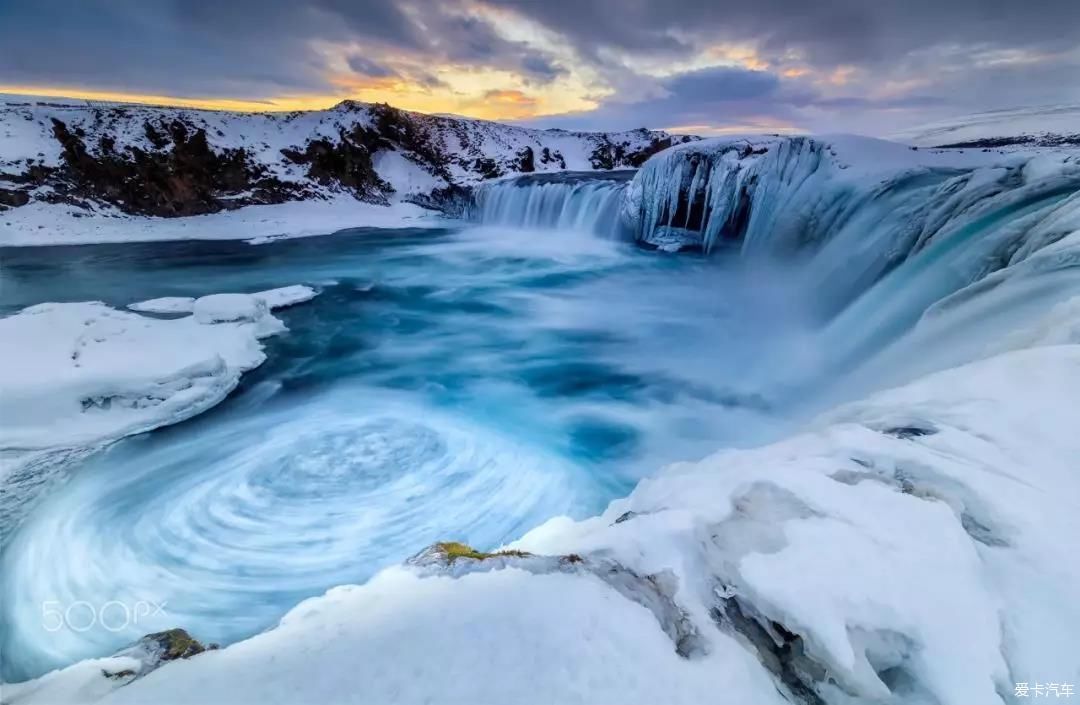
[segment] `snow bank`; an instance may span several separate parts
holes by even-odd
[[[169,665],[105,696],[100,703],[238,703],[355,702],[358,693],[371,702],[656,703],[727,701],[763,705],[771,703],[935,702],[944,705],[1010,703],[1014,681],[1077,682],[1080,672],[1074,656],[1080,649],[1080,566],[1069,559],[1080,531],[1076,389],[1080,388],[1080,345],[1059,345],[1012,352],[933,375],[830,413],[802,435],[771,446],[722,452],[698,462],[672,466],[590,521],[551,520],[511,547],[564,559],[459,558],[442,572],[428,564],[389,569],[364,586],[340,587],[298,606],[275,629],[221,650]],[[13,703],[47,702],[53,687],[97,695],[104,680],[77,665],[33,682],[56,684],[19,690]],[[685,650],[665,620],[673,614],[698,642]],[[667,613],[635,597],[632,583],[668,602]]]
[[[216,322],[238,320],[244,316],[223,312],[222,308],[228,309],[230,301],[250,318],[255,312],[249,309],[259,300],[271,310],[309,301],[317,295],[317,290],[303,285],[294,285],[248,294],[226,294],[214,295],[197,299],[190,297],[163,297],[134,303],[127,306],[130,310],[149,313],[178,314],[196,312],[197,316],[216,318],[205,322]],[[234,297],[230,299],[222,299],[216,297]]]
[[[215,405],[234,388],[243,372],[259,365],[265,358],[259,339],[285,330],[284,325],[269,313],[270,309],[310,299],[316,291],[298,285],[254,294],[215,295],[193,300],[182,299],[154,300],[133,305],[141,310],[174,313],[189,310],[195,314],[180,319],[162,320],[116,310],[98,302],[35,305],[0,320],[0,357],[6,362],[0,372],[0,415],[6,420],[0,434],[0,449],[24,451],[95,444],[179,421]]]
[[[131,304],[126,307],[133,311],[149,313],[170,314],[176,314],[191,313],[193,309],[195,298],[189,297],[161,297]]]
[[[364,203],[348,197],[338,197],[327,200],[298,201],[272,205],[257,205],[206,215],[175,218],[131,216],[103,207],[90,211],[70,206],[37,202],[0,213],[0,246],[20,246],[178,240],[250,240],[255,243],[284,238],[322,235],[357,227],[397,228],[430,226],[440,220],[432,211],[407,203],[397,203],[387,206]]]

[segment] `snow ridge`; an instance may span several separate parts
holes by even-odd
[[[29,101],[8,97],[0,100],[0,208],[20,208],[35,202],[72,205],[91,212],[111,208],[127,214],[175,216],[211,213],[247,205],[350,196],[379,205],[409,199],[437,208],[461,187],[509,174],[637,167],[650,155],[676,141],[666,133],[642,129],[624,132],[594,133],[531,129],[472,119],[412,113],[383,105],[346,101],[328,110],[284,113],[247,113],[117,104]]]

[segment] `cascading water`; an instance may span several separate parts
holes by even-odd
[[[472,219],[486,225],[494,225],[591,233],[610,239],[624,239],[627,232],[619,218],[624,189],[635,172],[617,171],[598,175],[594,173],[563,173],[551,175],[533,175],[515,178],[481,186],[476,191]]]
[[[944,150],[925,152],[869,138],[846,137],[823,141],[811,138],[765,138],[758,140],[712,140],[677,146],[649,161],[627,189],[622,218],[641,241],[659,246],[692,246],[709,252],[725,239],[736,243],[746,264],[784,260],[799,262],[795,276],[823,330],[815,337],[832,369],[843,369],[867,359],[913,327],[930,306],[999,270],[1011,268],[1076,230],[1080,212],[1080,160],[1073,152],[1042,154]],[[1075,276],[1066,291],[1050,290],[1049,301],[1080,288]]]

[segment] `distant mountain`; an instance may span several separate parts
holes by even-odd
[[[1038,146],[1080,145],[1080,105],[1075,104],[998,110],[949,119],[907,130],[894,135],[894,139],[920,146],[982,148],[991,148],[1015,145]]]
[[[106,205],[132,215],[181,216],[211,213],[248,205],[338,197],[344,193],[375,205],[403,201],[451,212],[461,208],[471,184],[517,173],[637,168],[651,155],[675,143],[692,139],[644,129],[623,132],[597,133],[531,129],[466,118],[419,114],[384,105],[345,101],[328,110],[280,113],[246,113],[9,96],[0,98],[0,210],[38,201],[79,206],[89,210]]]

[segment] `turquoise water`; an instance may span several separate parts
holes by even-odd
[[[313,301],[279,312],[290,332],[266,341],[268,357],[223,404],[195,419],[120,442],[105,452],[61,468],[65,480],[10,508],[9,539],[0,558],[3,576],[6,678],[21,678],[88,656],[108,654],[148,631],[182,625],[203,640],[227,643],[265,629],[299,601],[339,584],[356,583],[437,540],[460,540],[485,549],[510,541],[555,515],[590,516],[667,462],[700,456],[719,447],[761,442],[775,436],[786,422],[776,410],[793,406],[774,385],[777,356],[798,343],[799,315],[779,285],[767,287],[727,257],[663,256],[627,244],[572,234],[499,228],[449,228],[393,231],[366,230],[254,246],[238,242],[192,242],[21,249],[3,251],[5,311],[44,301],[102,300],[116,307],[157,296],[192,296],[305,283],[321,290]],[[40,605],[109,602],[166,604],[164,612],[118,630],[43,631]]]

